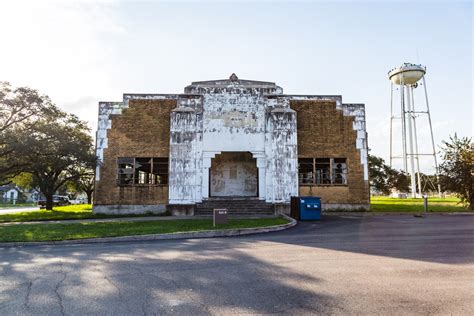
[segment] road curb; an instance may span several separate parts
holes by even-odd
[[[162,234],[135,235],[129,236],[81,239],[54,241],[32,242],[0,242],[0,247],[13,247],[24,246],[47,245],[81,244],[100,243],[107,243],[133,241],[149,241],[162,240],[185,239],[204,238],[225,237],[229,237],[274,232],[284,230],[292,227],[298,224],[296,220],[286,215],[280,215],[284,218],[290,221],[289,223],[265,227],[255,228],[230,229],[220,230],[195,231],[187,232],[182,232]]]

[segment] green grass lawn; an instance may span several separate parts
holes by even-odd
[[[92,204],[80,204],[78,205],[74,205],[55,207],[54,206],[53,211],[41,210],[0,215],[0,223],[5,222],[13,222],[36,221],[58,220],[81,219],[93,219],[110,218],[123,217],[146,216],[148,215],[133,215],[129,214],[125,215],[114,215],[94,214],[92,211]]]
[[[131,214],[119,215],[92,214],[92,205],[88,204],[82,204],[80,205],[72,205],[59,207],[55,207],[53,211],[42,210],[9,214],[0,215],[0,223],[5,222],[18,222],[37,221],[58,220],[81,219],[93,219],[110,218],[127,217],[146,216],[149,214],[135,215]],[[423,211],[423,199],[413,199],[409,198],[405,199],[382,197],[371,197],[371,207],[370,212],[419,212]],[[458,203],[459,199],[455,198],[429,198],[429,210],[433,212],[464,212],[470,211]]]
[[[288,223],[288,219],[278,218],[244,219],[230,219],[228,225],[221,225],[216,228],[212,227],[212,219],[161,220],[157,221],[133,222],[93,222],[62,224],[29,224],[0,226],[0,242],[31,241],[52,241],[78,239],[122,236],[167,233],[197,231],[220,229],[239,228],[247,228],[264,227]]]
[[[371,212],[422,212],[424,209],[424,203],[423,199],[417,199],[409,198],[405,199],[384,197],[371,197]],[[428,200],[429,212],[465,212],[469,210],[461,205],[458,198],[429,198]]]

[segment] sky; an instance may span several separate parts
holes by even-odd
[[[14,86],[28,86],[50,96],[58,106],[88,122],[92,132],[96,130],[98,101],[122,101],[122,93],[179,93],[193,81],[223,79],[235,72],[241,79],[259,80],[276,82],[288,94],[342,95],[344,103],[365,103],[370,153],[389,160],[390,84],[386,72],[404,62],[419,63],[427,67],[426,80],[436,145],[455,133],[461,136],[473,136],[473,6],[471,2],[443,1],[345,1],[258,1],[191,1],[40,1],[5,0],[0,2],[0,81],[8,81]],[[431,143],[426,117],[420,117],[417,122],[420,153],[431,152]],[[420,109],[425,109],[422,87],[415,89],[415,104]],[[432,173],[433,160],[425,158],[421,162],[423,172]],[[395,153],[399,152],[400,127],[395,123]],[[396,161],[393,166],[401,168],[401,161]],[[399,111],[399,102],[394,107]]]

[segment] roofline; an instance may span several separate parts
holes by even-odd
[[[181,93],[123,93],[123,97],[124,99],[132,97],[142,98],[153,97],[173,97],[177,98],[180,97],[190,97],[188,96],[195,97],[199,97],[203,95],[199,94]]]
[[[239,82],[252,84],[259,85],[269,85],[276,86],[276,82],[260,81],[255,80],[239,79],[234,81],[227,79],[218,79],[216,80],[194,81],[188,86],[212,84],[218,82],[225,83],[223,82],[234,83],[239,83]]]

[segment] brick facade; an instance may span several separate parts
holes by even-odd
[[[94,199],[95,205],[166,205],[168,201],[168,185],[142,186],[117,186],[117,157],[169,157],[170,117],[171,110],[176,107],[176,100],[129,100],[129,108],[123,110],[122,114],[111,116],[112,128],[107,131],[108,147],[104,149],[104,155],[100,179],[96,184]]]
[[[348,185],[335,186],[327,185],[299,185],[299,193],[303,196],[318,196],[322,197],[322,203],[333,208],[367,208],[369,203],[369,181],[364,179],[364,173],[360,150],[356,148],[357,131],[353,129],[354,117],[344,115],[343,110],[337,108],[336,101],[312,100],[290,101],[291,108],[297,112],[298,158],[346,158],[348,167]]]

